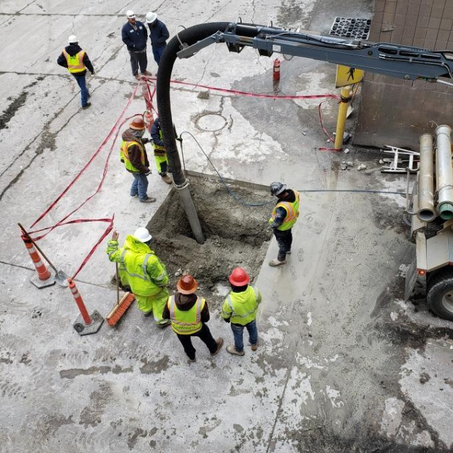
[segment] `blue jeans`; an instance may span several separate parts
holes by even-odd
[[[243,339],[243,331],[245,327],[248,330],[250,343],[253,345],[257,344],[258,340],[258,333],[257,329],[256,320],[255,320],[244,326],[236,324],[231,324],[232,331],[234,336],[235,348],[238,352],[242,352],[244,348]]]
[[[85,75],[81,76],[74,76],[81,90],[81,103],[82,107],[86,106],[88,100],[89,94],[88,90],[86,86],[86,79]]]
[[[158,66],[160,62],[160,60],[165,49],[165,46],[161,47],[152,47],[154,59],[156,62]]]
[[[134,180],[131,187],[130,191],[130,195],[133,197],[137,195],[138,195],[140,200],[146,200],[147,196],[148,180],[146,175],[138,173],[132,173]]]

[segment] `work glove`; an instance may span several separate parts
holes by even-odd
[[[147,138],[142,138],[142,143],[145,144],[149,143],[151,141]]]
[[[226,323],[230,323],[230,318],[224,319],[226,318],[223,318]]]
[[[152,173],[151,169],[148,169],[148,171],[144,173],[146,177],[147,176],[150,175],[151,173],[152,175]]]

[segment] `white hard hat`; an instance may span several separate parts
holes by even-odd
[[[77,37],[75,36],[77,35],[72,35],[70,36],[69,36],[68,40],[68,44],[77,43],[78,41]]]
[[[148,12],[146,15],[146,22],[149,24],[153,23],[157,18],[157,14],[153,12]]]
[[[143,227],[138,227],[133,236],[141,242],[145,243],[153,239],[147,228]]]
[[[127,18],[135,18],[135,14],[132,10],[128,10],[126,13]]]

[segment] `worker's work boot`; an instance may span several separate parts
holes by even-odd
[[[166,328],[167,327],[171,324],[171,322],[169,319],[167,322],[160,324],[158,322],[157,326],[162,329]]]
[[[161,175],[163,181],[168,184],[172,184],[172,180],[169,176],[165,174],[166,175]]]
[[[244,351],[237,351],[234,345],[229,345],[231,346],[227,346],[226,351],[227,349],[227,352],[233,355],[242,356],[246,355]]]
[[[150,317],[153,313],[152,309],[147,312],[144,312],[143,315],[145,317]]]
[[[273,259],[268,263],[270,267],[275,267],[286,264],[286,260],[281,261],[277,259]]]
[[[196,357],[192,358],[194,359],[188,358],[188,362],[189,364],[192,363],[196,362]]]
[[[218,354],[224,343],[223,337],[222,339],[221,337],[216,340],[217,348],[215,352],[211,353],[211,356],[214,356]]]
[[[143,203],[151,203],[156,202],[156,198],[150,197],[148,197],[144,199],[140,199],[140,202]]]
[[[140,80],[140,76],[137,74],[132,75],[138,80]]]
[[[84,109],[84,110],[89,108],[91,105],[90,101],[89,103],[88,101],[83,107],[82,105],[82,109]]]
[[[256,351],[258,348],[258,343],[254,344],[251,345],[251,350],[254,351]]]
[[[152,76],[152,73],[146,70],[142,72],[142,75],[148,76]]]

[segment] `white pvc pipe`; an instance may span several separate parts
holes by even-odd
[[[437,215],[434,205],[434,178],[433,174],[434,170],[433,155],[433,136],[430,134],[425,134],[420,137],[420,162],[419,177],[418,200],[418,208],[417,217],[424,222],[429,222],[435,219]]]
[[[437,127],[435,132],[437,137],[436,164],[436,188],[438,201],[437,204],[437,209],[442,219],[447,220],[453,218],[453,177],[452,164],[451,141],[451,135],[452,129],[447,125],[442,125]]]

